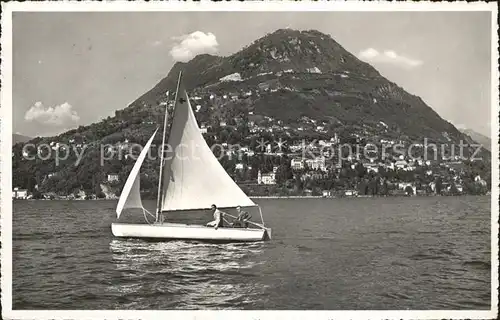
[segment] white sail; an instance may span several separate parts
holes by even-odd
[[[173,151],[166,154],[163,178],[161,210],[166,211],[204,209],[214,204],[220,207],[255,206],[254,202],[244,193],[226,172],[205,141],[200,131],[190,104],[188,96],[181,82],[178,88],[172,125],[168,139],[168,150]]]
[[[116,209],[117,217],[118,219],[122,211],[127,208],[143,208],[142,202],[140,194],[140,175],[139,173],[143,162],[150,148],[155,135],[158,130],[158,128],[153,134],[144,147],[136,161],[129,175],[121,193],[119,201]]]

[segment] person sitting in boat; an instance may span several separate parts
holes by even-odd
[[[225,213],[219,210],[215,204],[214,203],[211,207],[212,211],[213,209],[213,214],[214,220],[209,222],[206,226],[209,227],[213,227],[216,229],[220,227],[223,227],[224,218],[223,218]]]
[[[236,209],[238,213],[238,217],[237,217],[235,222],[231,225],[234,227],[248,228],[248,222],[251,218],[251,216],[248,212],[241,209],[241,206],[237,206]]]

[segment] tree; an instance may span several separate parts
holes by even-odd
[[[460,193],[456,185],[454,184],[456,183],[452,183],[450,189],[450,194],[453,195],[459,195]]]
[[[99,200],[100,199],[106,198],[106,194],[105,196],[104,192],[101,191],[97,193],[96,196]]]
[[[358,193],[361,195],[366,195],[368,190],[368,184],[366,180],[367,179],[363,179],[358,185]]]
[[[408,185],[409,186],[406,186],[405,190],[406,194],[410,196],[414,194],[414,191],[412,187]]]
[[[383,181],[380,187],[380,189],[379,193],[382,195],[386,195],[388,194],[389,188],[388,184],[387,179],[383,179]]]
[[[276,180],[277,184],[283,184],[288,180],[293,178],[293,174],[292,169],[289,162],[285,162],[279,166],[276,172]]]
[[[43,195],[42,194],[42,193],[37,190],[34,190],[32,194],[32,198],[35,199],[44,199]]]
[[[299,175],[295,175],[294,179],[295,181],[295,191],[299,192],[303,190],[303,182],[301,181],[301,177]]]
[[[357,176],[361,178],[365,176],[367,172],[366,168],[365,167],[362,163],[357,163],[355,168]]]

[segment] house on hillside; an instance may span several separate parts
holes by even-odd
[[[364,163],[363,165],[367,170],[367,172],[371,172],[378,173],[379,169],[379,165],[376,163]]]
[[[305,161],[307,165],[309,168],[314,170],[318,169],[324,171],[326,171],[325,157],[318,157],[313,159],[308,159]]]
[[[408,165],[407,161],[405,160],[399,160],[394,163],[394,167],[398,169],[403,169],[407,167]]]
[[[276,184],[276,176],[274,172],[270,173],[262,174],[260,170],[258,172],[258,184],[272,185]]]
[[[107,181],[110,182],[118,182],[119,180],[119,175],[117,174],[108,174],[107,177]]]
[[[335,132],[334,137],[333,137],[329,140],[334,144],[338,144],[340,141],[339,137],[338,139],[338,134],[336,133]]]
[[[27,189],[20,189],[16,187],[13,191],[12,194],[12,198],[15,199],[27,199],[28,197],[28,193]]]
[[[318,143],[320,146],[325,147],[331,147],[333,143],[334,142],[330,141],[327,142],[323,140],[319,140]]]
[[[291,163],[291,168],[294,170],[300,170],[304,169],[304,163],[302,159],[292,159],[290,165]]]
[[[347,190],[344,192],[345,196],[357,196],[358,194],[359,193],[355,190]]]
[[[289,146],[290,151],[295,152],[296,152],[302,149],[305,146],[301,143],[297,143],[299,144],[294,144]]]
[[[331,197],[332,195],[332,194],[331,190],[322,190],[322,196],[325,197]]]
[[[262,82],[264,83],[259,83],[258,86],[259,90],[262,91],[268,91],[270,86],[269,83]]]

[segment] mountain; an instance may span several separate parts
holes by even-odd
[[[32,139],[31,137],[26,136],[19,134],[16,133],[12,134],[12,144],[14,145],[18,143],[24,143]]]
[[[36,144],[47,144],[51,146],[47,152],[55,153],[60,145],[69,145],[70,154],[61,161],[50,160],[25,161],[21,144],[13,147],[13,185],[30,189],[37,184],[42,192],[53,191],[65,194],[82,189],[97,193],[101,182],[106,182],[107,174],[118,174],[120,183],[112,186],[118,194],[134,163],[132,159],[123,156],[122,149],[131,143],[145,144],[155,129],[162,125],[165,109],[172,105],[179,71],[183,71],[183,76],[198,122],[208,130],[204,137],[210,145],[228,143],[247,147],[256,154],[242,160],[252,168],[247,179],[256,179],[258,169],[267,172],[280,163],[281,159],[266,159],[257,149],[258,141],[285,139],[288,146],[299,143],[303,139],[329,139],[337,135],[341,143],[373,142],[380,145],[382,139],[422,144],[427,137],[430,142],[451,144],[472,140],[442,118],[420,98],[407,92],[401,87],[385,78],[373,67],[355,57],[328,35],[314,30],[304,31],[280,29],[257,40],[231,56],[221,57],[206,54],[197,56],[187,63],[176,63],[165,78],[127,107],[100,122],[77,128],[54,137],[41,137],[31,140]],[[147,158],[142,169],[141,188],[154,197],[156,193],[159,160]],[[222,157],[220,162],[234,176],[236,158]],[[161,144],[161,135],[156,135],[151,154],[158,154],[157,146]],[[103,159],[109,150],[118,152],[121,158]]]
[[[452,141],[457,142],[465,137],[453,125],[442,118],[420,98],[407,92],[396,84],[383,77],[375,68],[355,57],[329,36],[315,30],[303,31],[281,29],[257,40],[237,53],[227,57],[220,57],[209,55],[201,55],[186,63],[176,63],[166,78],[162,79],[156,86],[133,102],[131,106],[153,106],[162,102],[167,91],[174,92],[178,75],[181,70],[188,89],[205,98],[212,94],[238,96],[244,99],[226,105],[240,111],[250,111],[281,120],[287,123],[294,123],[303,116],[322,121],[333,128],[365,127],[367,133],[380,132],[380,120],[389,126],[390,136],[420,141],[425,137],[435,141],[447,142]],[[201,107],[208,106],[211,102],[203,98],[200,102]]]
[[[490,138],[475,131],[471,129],[470,129],[462,128],[464,129],[460,129],[460,131],[470,137],[476,142],[480,144],[485,148],[490,151],[491,151],[492,142]]]

